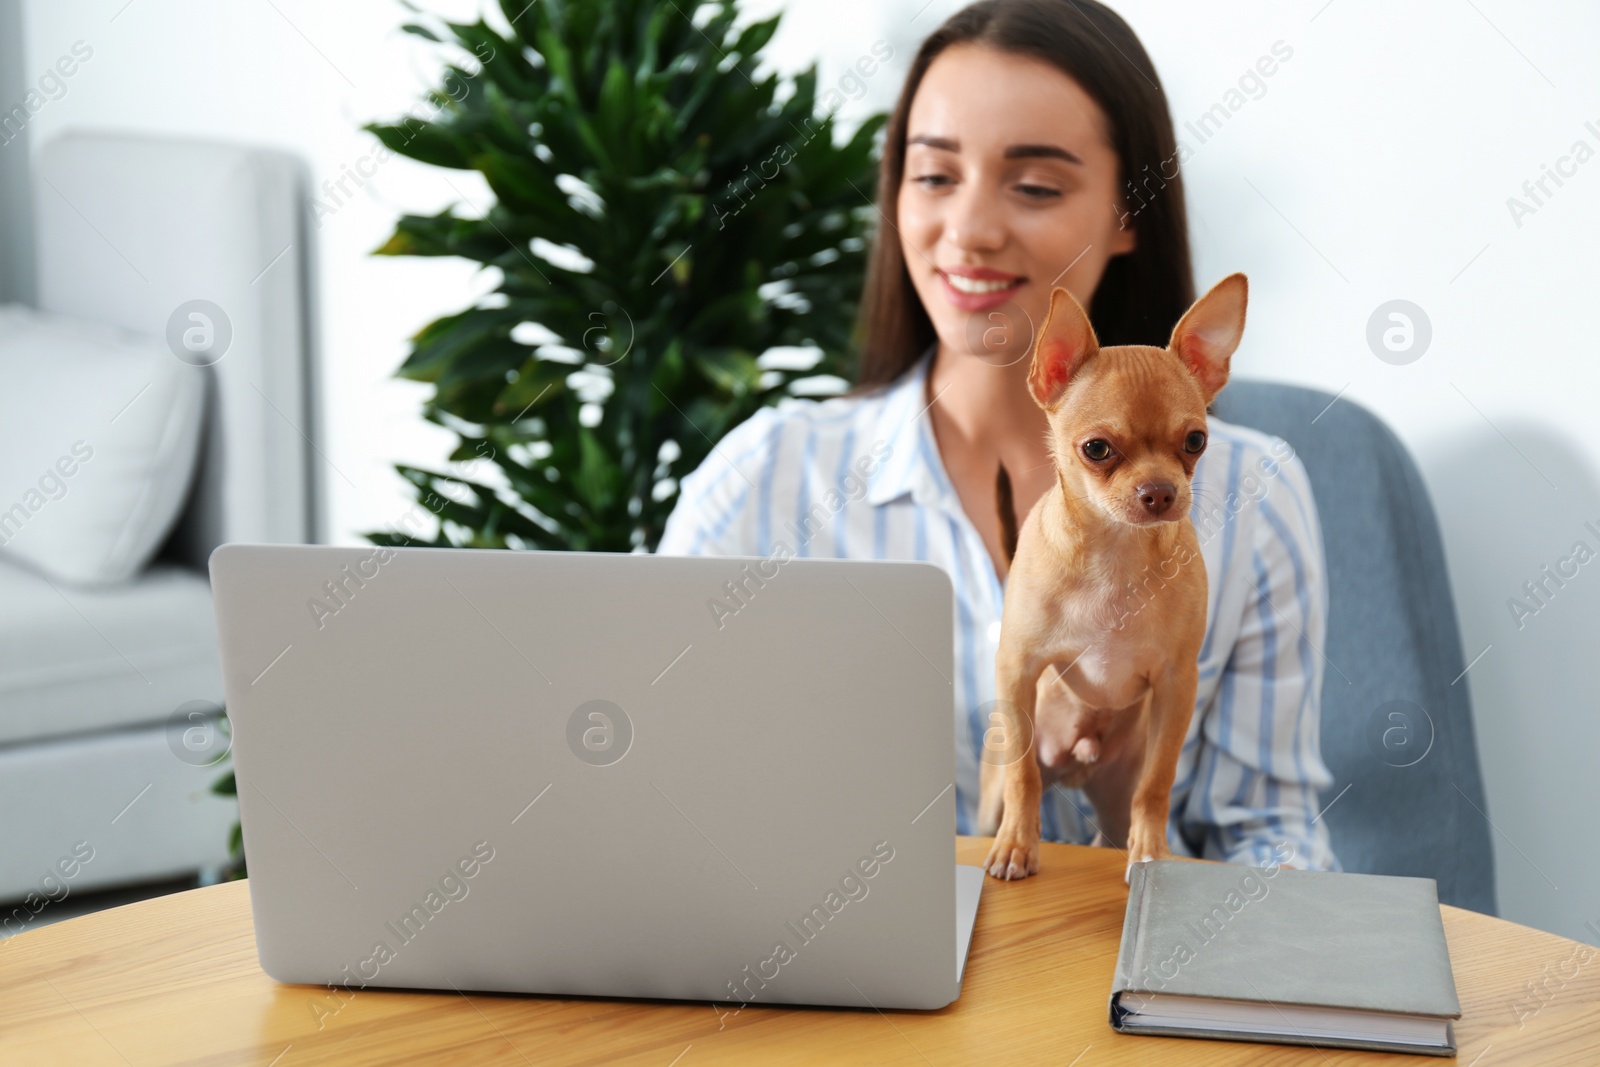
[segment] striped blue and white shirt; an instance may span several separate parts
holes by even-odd
[[[1339,869],[1318,812],[1318,792],[1333,782],[1319,752],[1320,708],[1327,595],[1319,521],[1304,468],[1287,444],[1274,436],[1209,419],[1209,445],[1195,469],[1193,511],[1208,579],[1209,599],[1196,706],[1175,778],[1168,836],[1175,854],[1253,864]],[[955,591],[955,708],[957,832],[974,832],[985,706],[995,699],[995,665],[1004,587],[941,462],[924,396],[932,349],[895,382],[873,393],[818,401],[790,399],[763,409],[729,433],[696,471],[686,477],[657,551],[662,554],[769,556],[781,540],[799,556],[928,561],[949,573]],[[1087,843],[1095,836],[1092,809],[1081,792],[1058,787],[1045,793],[1041,829],[1046,840]],[[852,467],[862,459],[870,471],[864,492]]]

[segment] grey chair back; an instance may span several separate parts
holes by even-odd
[[[1315,390],[1248,380],[1234,380],[1219,394],[1212,412],[1220,419],[1276,435],[1290,444],[1308,471],[1322,527],[1328,571],[1329,609],[1321,732],[1323,756],[1337,781],[1322,798],[1333,846],[1348,871],[1434,877],[1442,902],[1494,915],[1496,907],[1490,831],[1475,740],[1464,656],[1435,513],[1418,470],[1405,448],[1384,423],[1359,405]]]

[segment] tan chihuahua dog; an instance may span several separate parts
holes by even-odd
[[[1113,774],[1126,774],[1133,788],[1127,812],[1099,812],[1112,843],[1125,834],[1129,863],[1170,856],[1166,833],[1175,770],[1193,712],[1207,608],[1207,579],[1190,513],[1192,472],[1207,442],[1206,407],[1225,384],[1244,325],[1247,291],[1245,275],[1233,274],[1216,285],[1182,316],[1166,349],[1144,346],[1099,347],[1087,315],[1068,291],[1056,288],[1032,356],[1029,390],[1047,415],[1057,484],[1038,500],[1020,529],[1006,591],[995,671],[1003,741],[981,763],[979,827],[996,838],[984,866],[994,878],[1020,879],[1038,871],[1043,773],[1074,787],[1084,785],[1104,746],[1122,753]],[[1158,584],[1154,606],[1141,611],[1137,582]],[[1042,688],[1060,684],[1065,698],[1041,703],[1037,722],[1034,709]]]

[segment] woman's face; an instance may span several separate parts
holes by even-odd
[[[1046,312],[1052,287],[1065,287],[1087,308],[1109,259],[1134,248],[1134,232],[1120,223],[1119,161],[1108,141],[1105,114],[1072,78],[1044,61],[982,45],[964,44],[948,48],[929,65],[909,110],[905,168],[898,196],[898,224],[906,267],[944,348],[963,354],[976,353],[997,366],[1023,362]]]

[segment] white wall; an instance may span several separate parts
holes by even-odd
[[[1589,263],[1600,217],[1600,156],[1584,165],[1518,226],[1505,202],[1581,139],[1600,152],[1600,72],[1591,61],[1600,13],[1576,0],[1522,6],[1503,0],[1316,0],[1191,3],[1117,0],[1155,58],[1180,127],[1215,104],[1279,40],[1294,53],[1186,164],[1200,283],[1240,268],[1252,276],[1251,322],[1236,371],[1314,386],[1366,405],[1388,420],[1418,456],[1441,516],[1468,658],[1492,645],[1461,683],[1472,687],[1495,839],[1502,910],[1507,917],[1576,937],[1600,914],[1600,855],[1593,847],[1600,781],[1590,764],[1600,749],[1600,562],[1585,567],[1519,630],[1506,603],[1581,538],[1600,546],[1583,522],[1600,523],[1600,377]],[[81,38],[96,55],[32,121],[34,148],[69,124],[138,129],[271,143],[304,154],[320,181],[371,152],[375,142],[356,127],[411,106],[437,67],[417,41],[396,31],[404,10],[387,0],[253,0],[230,3],[24,0],[28,64],[41,70]],[[329,459],[356,484],[330,477],[332,528],[338,541],[394,521],[409,503],[391,462],[439,463],[450,438],[417,418],[424,387],[390,380],[412,331],[492,287],[467,264],[368,258],[401,211],[434,211],[453,200],[486,201],[481,183],[395,158],[319,230]],[[915,43],[958,5],[943,0],[803,0],[773,42],[773,61],[791,67],[819,55],[825,87],[882,37],[899,52],[844,115],[890,104]],[[1409,366],[1380,362],[1364,340],[1369,315],[1395,297],[1421,305],[1433,325],[1431,348]],[[439,4],[458,18],[477,10],[472,0]]]

